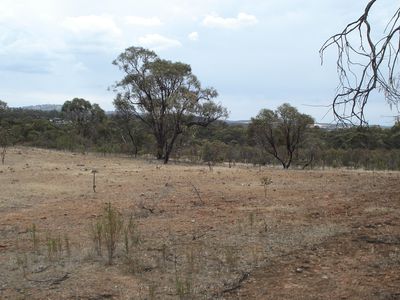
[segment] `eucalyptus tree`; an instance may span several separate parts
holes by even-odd
[[[306,131],[308,126],[314,123],[314,121],[311,116],[299,113],[297,109],[287,104],[283,104],[274,111],[268,109],[264,109],[254,118],[252,118],[249,127],[249,133],[251,138],[262,150],[271,155],[281,163],[284,169],[288,169],[291,165],[293,160],[295,151],[299,148],[304,141]]]
[[[227,117],[227,110],[213,101],[217,96],[217,91],[213,88],[202,88],[200,82],[192,72],[190,65],[179,62],[173,62],[159,58],[155,52],[139,47],[129,47],[112,62],[123,72],[123,78],[114,84],[113,89],[117,93],[114,103],[116,110],[124,115],[129,115],[140,120],[149,127],[155,138],[157,146],[156,155],[158,159],[168,162],[175,143],[178,137],[189,128],[195,126],[207,126],[218,119]]]
[[[79,135],[86,137],[93,136],[95,132],[97,125],[103,122],[106,117],[105,113],[97,103],[92,104],[88,101],[84,99],[80,98],[75,98],[65,102],[62,107],[62,111],[67,120],[71,121],[75,127]]]
[[[8,108],[8,107],[7,103],[1,100],[0,101],[0,112],[6,111]]]

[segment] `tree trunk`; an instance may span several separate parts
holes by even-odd
[[[132,144],[134,150],[133,152],[134,158],[136,158],[138,153],[138,146],[136,142],[135,144],[135,140],[133,135],[129,127],[127,127],[128,135]]]
[[[167,164],[169,160],[170,155],[173,149],[173,147],[175,143],[176,139],[180,133],[179,132],[175,132],[169,144],[167,142],[165,146],[164,164]]]
[[[1,157],[2,164],[4,165],[5,161],[6,151],[6,146],[4,146],[2,150]]]
[[[164,157],[164,164],[168,164],[169,158],[169,153],[166,153]]]
[[[289,157],[285,165],[286,165],[285,169],[289,169],[290,166],[293,159],[293,152],[289,152]]]
[[[157,152],[156,154],[157,160],[160,160],[164,158],[164,145],[162,144],[159,143],[161,142],[157,142]]]

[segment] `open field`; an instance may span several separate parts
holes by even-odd
[[[6,156],[6,162],[0,169],[0,299],[400,299],[400,173],[337,170],[313,171],[287,171],[246,167],[216,167],[210,172],[207,166],[165,165],[126,158],[76,154],[28,148],[12,148]],[[119,242],[112,265],[107,264],[107,252],[104,248],[100,257],[96,251],[93,240],[93,226],[103,213],[104,203],[109,203],[120,211],[125,222],[133,215],[134,229],[132,247],[126,250],[123,234]],[[92,169],[98,170],[96,194],[92,189]],[[273,182],[267,186],[266,197],[260,180],[268,176]]]

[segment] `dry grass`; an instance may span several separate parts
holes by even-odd
[[[104,157],[91,154],[84,155],[28,148],[10,149],[5,166],[0,166],[0,299],[28,299],[200,299],[223,298],[258,299],[286,299],[295,294],[300,299],[369,299],[385,299],[399,293],[398,257],[400,193],[400,174],[395,172],[325,171],[286,171],[238,166],[234,168],[214,167],[211,173],[206,166],[167,165],[161,167],[150,161],[133,160],[122,157]],[[104,203],[109,203],[120,212],[125,224],[113,254],[112,265],[107,264],[107,253],[98,254],[93,247],[93,223],[102,218]],[[259,178],[270,178],[267,197]],[[96,193],[92,192],[92,169],[96,169]]]

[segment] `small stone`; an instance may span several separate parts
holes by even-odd
[[[304,270],[301,268],[296,268],[296,272],[298,273],[302,273]]]

